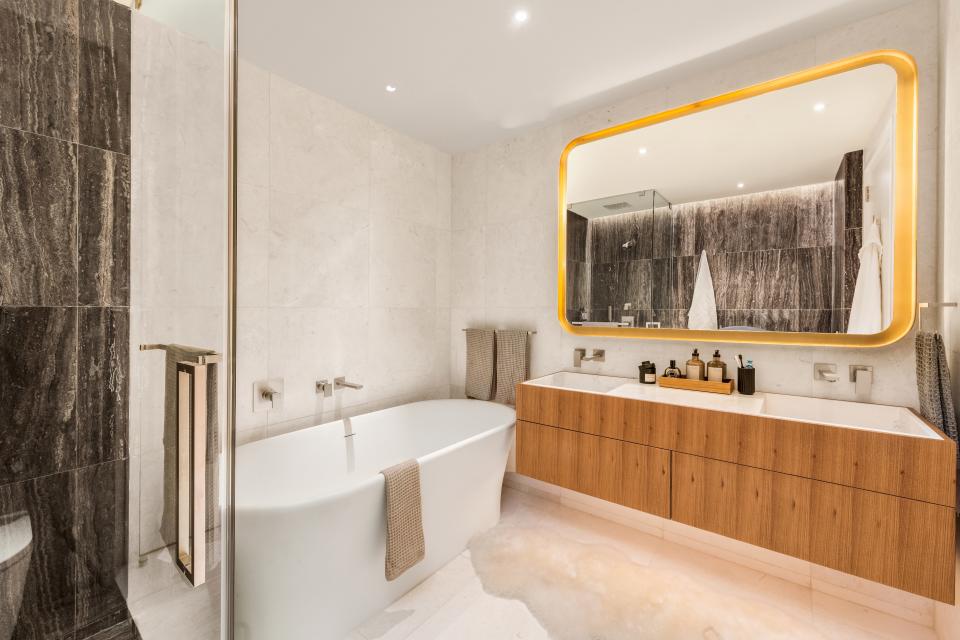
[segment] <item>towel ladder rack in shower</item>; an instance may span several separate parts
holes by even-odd
[[[177,387],[176,405],[177,427],[177,459],[176,520],[177,542],[176,565],[193,587],[204,584],[206,577],[206,481],[208,417],[208,366],[222,361],[221,355],[210,350],[190,349],[196,352],[177,362]],[[140,344],[140,351],[157,350],[169,351],[183,348],[164,344]]]

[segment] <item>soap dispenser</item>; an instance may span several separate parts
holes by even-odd
[[[682,374],[680,370],[676,365],[676,360],[670,360],[670,365],[665,369],[663,373],[664,377],[673,378],[681,378]]]
[[[727,379],[727,364],[721,360],[721,356],[719,350],[716,350],[712,359],[707,365],[707,381],[722,382]]]
[[[690,380],[705,380],[705,364],[699,357],[699,353],[697,349],[694,349],[691,359],[686,362],[686,377]]]

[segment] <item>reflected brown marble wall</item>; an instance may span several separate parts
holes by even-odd
[[[834,283],[834,182],[677,205],[669,208],[610,216],[588,221],[587,232],[584,273],[567,284],[573,290],[571,300],[589,301],[589,319],[604,321],[633,315],[641,327],[647,322],[660,322],[663,327],[685,328],[701,251],[706,251],[714,282],[720,326],[746,326],[777,331],[830,331],[836,289]],[[568,236],[568,242],[581,241],[582,231],[575,238]]]
[[[129,117],[130,11],[111,0],[0,0],[0,205],[0,427],[0,551],[25,531],[18,526],[29,522],[28,543],[10,558],[0,557],[0,572],[14,562],[22,572],[16,580],[0,573],[0,610],[5,618],[0,628],[12,638],[134,638],[138,635],[126,609],[122,577],[126,559],[127,513],[130,198]]]

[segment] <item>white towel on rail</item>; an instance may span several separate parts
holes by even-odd
[[[718,330],[718,319],[715,292],[706,252],[702,251],[698,268],[692,302],[688,316],[688,329],[713,330]]]

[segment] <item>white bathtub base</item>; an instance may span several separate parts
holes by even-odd
[[[310,504],[278,510],[237,510],[236,567],[237,636],[239,640],[309,640],[339,639],[452,560],[464,550],[472,537],[494,526],[499,521],[502,484],[507,457],[513,442],[513,425],[420,458],[426,555],[423,561],[391,583],[384,578],[385,532],[384,478],[379,475],[346,496],[337,496]]]

